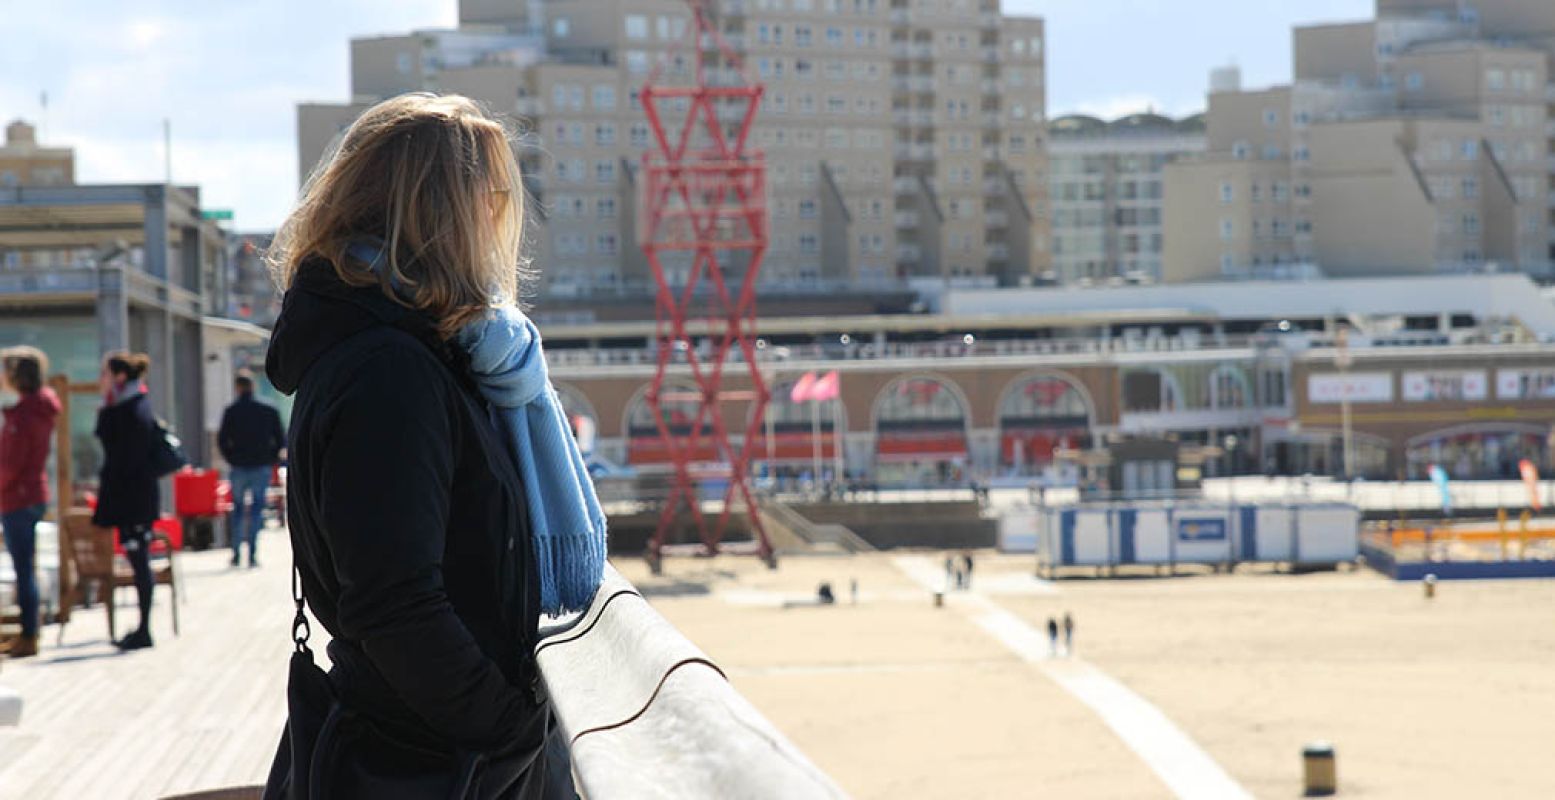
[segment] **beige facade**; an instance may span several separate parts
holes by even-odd
[[[766,153],[771,237],[761,275],[769,283],[822,286],[893,281],[904,277],[991,278],[1010,284],[1049,269],[1046,191],[1044,33],[1041,20],[1002,16],[998,0],[728,0],[715,4],[719,29],[750,75],[767,86],[752,141]],[[523,162],[536,203],[534,249],[553,292],[636,292],[652,280],[636,245],[637,168],[652,141],[637,92],[657,65],[662,83],[688,79],[687,60],[667,56],[685,39],[689,16],[681,0],[556,0],[500,3],[467,0],[460,5],[461,29],[357,40],[352,46],[352,104],[299,106],[299,170],[305,177],[333,139],[368,103],[400,92],[423,89],[468,94],[525,129]]]
[[[1555,130],[1551,125],[1549,63],[1555,45],[1528,27],[1546,18],[1555,25],[1555,5],[1533,1],[1489,0],[1461,13],[1456,3],[1380,1],[1378,20],[1298,28],[1294,34],[1294,83],[1265,90],[1213,92],[1209,97],[1207,158],[1169,169],[1167,280],[1192,280],[1216,273],[1237,275],[1274,269],[1319,269],[1336,276],[1512,269],[1547,276],[1555,263],[1555,217],[1552,212]],[[1251,190],[1215,215],[1220,179],[1237,159],[1268,162],[1291,193],[1288,209],[1261,224],[1266,237],[1290,236],[1290,247],[1240,249],[1225,235],[1225,217],[1258,219]]]
[[[48,147],[38,144],[35,127],[21,120],[15,120],[6,126],[4,143],[0,147],[0,188],[16,186],[61,186],[74,184],[74,152],[71,148]]]

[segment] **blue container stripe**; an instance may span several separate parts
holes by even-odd
[[[1131,564],[1136,562],[1135,538],[1138,513],[1137,509],[1122,509],[1118,511],[1119,555],[1119,563]]]
[[[1239,510],[1241,515],[1240,519],[1241,541],[1242,546],[1240,560],[1247,561],[1257,560],[1257,506],[1242,506]]]
[[[1072,565],[1075,561],[1075,547],[1074,542],[1077,514],[1076,510],[1064,510],[1060,516],[1060,565]]]

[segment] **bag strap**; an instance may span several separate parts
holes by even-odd
[[[295,647],[295,652],[311,656],[311,651],[307,644],[311,634],[311,626],[305,612],[306,600],[300,570],[297,564],[294,551],[291,573],[293,599],[295,604],[296,611],[292,626],[292,637]]]

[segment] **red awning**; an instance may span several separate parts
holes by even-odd
[[[962,432],[913,434],[901,433],[881,433],[877,439],[877,462],[943,461],[965,459],[967,455],[966,437]]]

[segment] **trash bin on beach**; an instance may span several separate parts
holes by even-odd
[[[1320,741],[1308,744],[1303,748],[1304,794],[1308,796],[1324,796],[1334,794],[1337,790],[1337,779],[1335,755],[1333,745]]]

